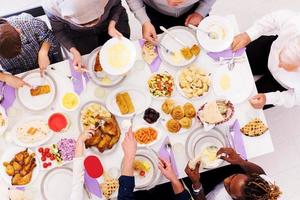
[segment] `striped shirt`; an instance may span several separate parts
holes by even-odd
[[[12,74],[17,74],[34,69],[39,67],[38,62],[38,53],[43,42],[48,42],[52,45],[49,52],[50,56],[52,54],[57,43],[52,32],[48,28],[45,22],[39,19],[37,19],[30,15],[25,13],[20,14],[20,15],[7,18],[8,23],[17,29],[21,30],[21,36],[20,34],[22,44],[21,49],[21,53],[17,56],[13,58],[9,59],[3,58],[0,55],[0,65],[3,71],[8,72]]]

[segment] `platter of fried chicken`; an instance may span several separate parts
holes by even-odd
[[[114,115],[109,112],[100,102],[92,101],[87,103],[82,107],[79,118],[80,127],[81,131],[89,129],[95,129],[95,134],[89,139],[85,143],[86,147],[101,153],[107,152],[111,151],[116,144],[119,140],[121,132],[117,121]]]
[[[6,150],[6,151],[2,157],[1,161],[0,172],[3,179],[9,184],[13,186],[26,186],[31,183],[38,177],[39,169],[39,164],[37,160],[36,159],[36,155],[31,150],[22,148],[12,148],[14,149],[10,149]]]

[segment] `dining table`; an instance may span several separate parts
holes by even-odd
[[[101,87],[97,85],[86,76],[82,76],[82,83],[83,89],[79,95],[80,99],[80,105],[75,111],[66,111],[61,105],[62,96],[66,93],[75,91],[72,81],[66,75],[71,75],[70,66],[70,60],[65,60],[61,62],[53,64],[47,69],[47,73],[53,77],[57,86],[57,93],[56,98],[50,107],[44,110],[36,112],[26,109],[17,98],[7,112],[9,124],[6,132],[0,138],[0,158],[5,151],[16,145],[12,138],[14,127],[19,121],[36,115],[43,116],[49,116],[53,113],[59,112],[66,115],[70,124],[67,130],[63,132],[54,134],[47,144],[52,144],[57,142],[63,138],[72,138],[77,139],[81,132],[79,125],[80,110],[85,103],[91,101],[97,101],[105,105],[107,96],[113,91],[121,87],[126,88],[137,89],[144,92],[145,95],[150,95],[147,85],[147,80],[151,77],[152,73],[149,67],[144,61],[142,57],[142,51],[139,40],[134,42],[137,54],[135,63],[131,70],[127,73],[125,78],[117,85],[110,87]],[[238,84],[253,88],[251,93],[247,99],[240,103],[234,104],[234,115],[229,121],[216,127],[223,131],[228,131],[228,127],[237,119],[242,126],[254,118],[259,118],[267,125],[263,110],[259,109],[254,109],[250,104],[248,99],[257,93],[255,83],[245,51],[242,55],[246,58],[243,62],[237,63],[234,70],[239,70],[248,76],[251,81],[242,81]],[[169,136],[178,171],[178,178],[186,177],[184,170],[189,160],[185,152],[186,141],[189,135],[189,131],[176,135],[167,133],[160,123],[158,126],[160,131],[161,129],[163,137]],[[242,142],[248,159],[255,158],[273,152],[274,150],[270,131],[269,131],[258,137],[249,137],[242,135]],[[102,154],[86,148],[85,154],[98,156],[105,170],[115,169],[120,171],[123,155],[121,143],[127,131],[121,127],[121,135],[119,141],[115,146],[113,150],[108,153]],[[206,50],[201,47],[201,53],[192,64],[205,70],[206,73],[213,74],[216,69],[223,67],[208,56]],[[204,104],[217,98],[212,89],[200,98],[194,99],[185,99],[176,88],[171,98],[180,101],[191,101],[197,110]],[[40,200],[44,199],[42,195],[42,180],[48,170],[40,170],[39,177],[27,187],[34,195],[34,199]],[[158,72],[167,72],[174,76],[180,68],[172,66],[163,61],[159,67]],[[222,16],[227,19],[234,29],[236,35],[239,31],[237,21],[234,15]],[[1,199],[7,199],[7,189],[9,186],[0,178],[1,182],[0,187],[0,193]],[[164,100],[151,97],[151,107],[159,108]],[[158,152],[163,143],[163,139],[150,147],[155,151]],[[133,123],[137,124],[144,118],[142,113],[135,116]],[[82,57],[85,65],[88,65],[90,58],[88,54]],[[168,181],[162,175],[158,182],[159,185]],[[65,182],[62,179],[57,185],[57,193],[62,192],[59,186]],[[117,117],[117,122],[121,125],[123,120],[127,120],[129,118]],[[72,169],[72,161],[65,166]],[[100,199],[92,195],[90,199]],[[97,95],[97,91],[101,91],[102,95]],[[57,70],[48,69],[51,67]],[[224,166],[229,163],[223,163]],[[85,199],[89,199],[86,195]],[[17,75],[22,77],[22,74]]]

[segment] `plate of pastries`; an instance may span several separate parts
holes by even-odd
[[[180,101],[169,98],[165,100],[161,106],[162,114],[162,118],[160,121],[165,129],[170,133],[173,134],[180,134],[188,131],[196,125],[196,121],[195,118],[196,114],[196,110],[193,104],[189,102],[184,100]]]
[[[27,186],[33,182],[38,176],[39,170],[40,169],[39,162],[37,161],[35,153],[29,149],[25,148],[15,147],[13,148],[7,149],[1,159],[0,172],[3,178],[7,184],[14,186]]]
[[[92,128],[96,128],[95,133],[90,139],[86,140],[85,145],[86,147],[101,153],[108,152],[113,149],[113,148],[119,140],[121,132],[117,121],[114,115],[109,112],[104,105],[103,106],[100,102],[92,101],[85,104],[81,109],[79,119],[81,130],[86,130]]]
[[[139,114],[143,112],[146,108],[150,106],[151,102],[151,98],[147,93],[143,91],[138,89],[128,88],[118,88],[110,93],[107,97],[106,102],[107,109],[112,113],[117,116],[122,117],[130,117],[134,115],[135,114]]]
[[[106,87],[113,86],[121,82],[125,77],[125,75],[111,75],[105,72],[100,62],[100,47],[98,47],[89,54],[88,61],[88,74],[91,80],[97,85]]]
[[[45,109],[49,107],[54,102],[57,93],[56,84],[54,80],[49,74],[45,73],[43,79],[40,75],[40,73],[37,69],[33,71],[25,74],[22,78],[25,82],[29,83],[32,87],[32,88],[27,87],[23,87],[19,88],[16,92],[17,93],[16,95],[23,106],[32,111],[40,111]]]

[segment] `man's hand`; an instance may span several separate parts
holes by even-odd
[[[32,88],[32,86],[20,78],[19,77],[7,74],[6,73],[4,80],[6,83],[8,85],[12,87],[17,89],[22,87],[24,86],[28,86],[26,87]]]
[[[160,158],[159,160],[158,167],[163,175],[170,181],[172,182],[176,182],[178,179],[174,171],[173,170],[172,166],[170,162],[171,161],[165,160],[164,160]]]
[[[115,28],[116,22],[113,20],[112,19],[109,23],[108,29],[108,33],[111,37],[115,37],[119,38],[123,37],[122,33],[121,33]]]
[[[251,41],[251,40],[249,36],[246,32],[242,33],[241,33],[235,36],[232,44],[231,47],[233,51],[234,52],[235,52],[240,49],[246,47]]]
[[[91,129],[85,131],[79,136],[77,141],[80,142],[84,143],[85,141],[89,139],[95,134],[95,130]]]
[[[188,26],[188,24],[191,24],[195,26],[198,26],[203,19],[204,17],[202,16],[198,13],[195,12],[191,14],[186,18],[185,25],[186,26]]]
[[[202,163],[198,162],[196,165],[196,166],[194,170],[190,169],[188,163],[185,169],[185,173],[187,174],[191,181],[195,189],[196,188],[200,188],[200,175],[199,171],[200,165]]]
[[[73,56],[73,63],[72,63],[74,67],[74,69],[80,72],[84,72],[84,70],[82,69],[84,69],[82,61],[82,58],[80,53],[76,48],[72,47],[70,50],[70,51]]]
[[[49,65],[50,65],[50,61],[47,53],[41,52],[39,52],[38,57],[38,62],[40,70],[41,77],[45,76],[44,75],[44,73]]]
[[[145,22],[142,27],[143,37],[146,40],[154,44],[158,43],[157,42],[157,36],[155,28],[151,23],[152,22]]]
[[[266,95],[262,93],[258,94],[252,97],[249,101],[252,106],[257,109],[262,109],[266,103]]]
[[[224,154],[226,155],[222,155],[220,158],[230,163],[231,164],[240,164],[244,161],[240,156],[240,155],[236,153],[236,151],[232,148],[220,148],[217,153],[218,156],[222,154]]]
[[[129,159],[133,160],[135,156],[137,147],[137,143],[134,137],[134,134],[131,127],[126,134],[126,135],[122,143],[122,146],[124,154],[124,159]]]

